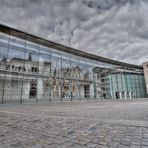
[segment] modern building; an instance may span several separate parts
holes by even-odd
[[[52,42],[42,38],[26,33],[10,27],[4,25],[0,25],[0,99],[1,103],[15,102],[22,103],[32,101],[30,102],[49,101],[59,101],[91,99],[109,99],[114,98],[118,99],[135,98],[143,98],[147,96],[146,87],[144,76],[143,67],[141,66],[125,63],[109,59],[88,53],[83,52],[76,49]]]
[[[148,62],[146,62],[144,63],[143,64],[144,73],[146,85],[147,95],[148,97]]]

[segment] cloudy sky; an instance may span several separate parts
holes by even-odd
[[[148,0],[0,0],[0,23],[8,25],[33,34],[37,35],[55,42],[61,43],[65,45],[73,47],[83,51],[93,53],[102,56],[134,64],[141,64],[145,61],[148,61]]]

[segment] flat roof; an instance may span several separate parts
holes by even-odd
[[[55,49],[59,51],[65,52],[71,54],[81,57],[97,61],[102,62],[109,64],[111,64],[121,66],[125,66],[130,68],[143,69],[143,67],[138,65],[131,64],[114,60],[107,58],[99,56],[76,49],[70,47],[57,43],[50,41],[46,39],[42,38],[38,36],[33,35],[25,32],[2,24],[0,24],[0,31],[4,33],[12,35],[16,37],[30,41],[41,45]]]

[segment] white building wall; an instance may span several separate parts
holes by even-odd
[[[22,99],[29,99],[30,87],[30,81],[23,81],[23,86]]]
[[[80,99],[84,99],[84,85],[80,85]]]
[[[90,85],[90,97],[91,99],[94,98],[94,84],[92,82]]]
[[[43,79],[42,78],[38,78],[37,83],[37,99],[43,99],[43,95],[44,89]]]

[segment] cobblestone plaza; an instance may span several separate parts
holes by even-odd
[[[7,106],[5,105],[1,106],[0,111],[0,148],[148,148],[148,101],[145,99],[139,100],[115,100],[111,102],[107,101],[102,102],[94,101],[69,102],[53,104],[52,103],[46,104],[11,105]]]

